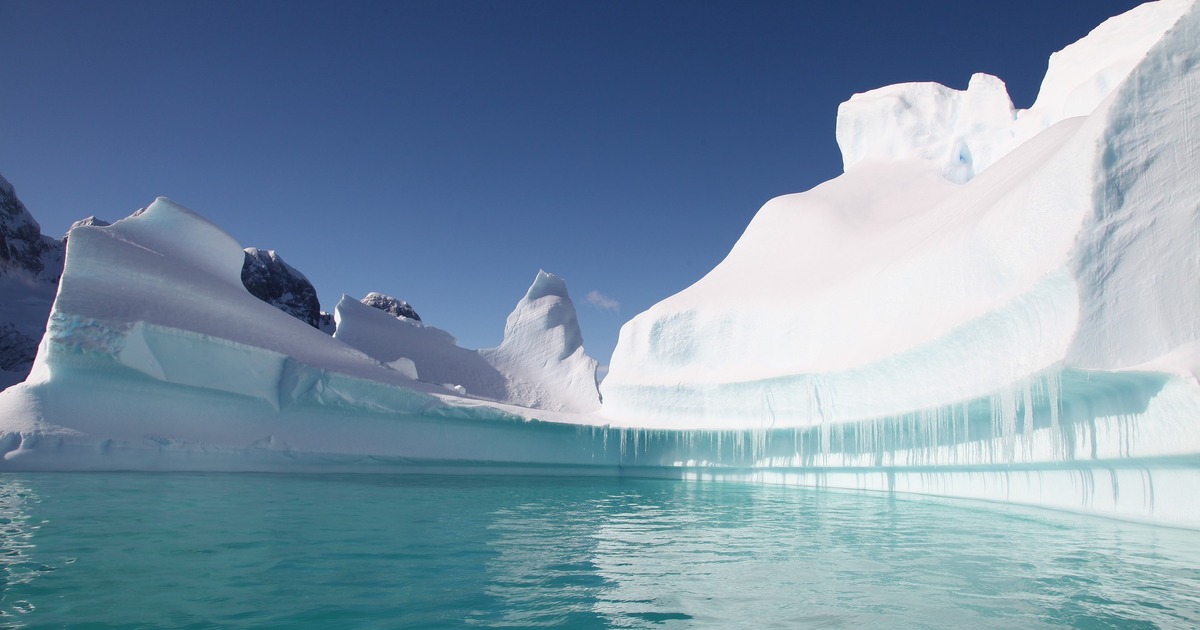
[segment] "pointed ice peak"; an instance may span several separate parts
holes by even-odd
[[[565,281],[561,278],[552,273],[547,272],[543,270],[539,270],[532,284],[528,290],[524,299],[528,301],[532,301],[547,296],[556,296],[564,298],[568,297],[567,289]]]
[[[169,256],[181,261],[190,261],[201,271],[230,284],[242,287],[241,276],[245,255],[242,246],[231,236],[212,222],[191,210],[165,197],[159,197],[143,211],[137,212],[108,228],[99,228],[108,231],[120,225],[122,237],[135,240],[142,247],[164,256]],[[77,239],[73,237],[70,241],[73,245]]]
[[[600,406],[595,377],[597,362],[586,354],[574,306],[568,294],[565,280],[553,274],[540,269],[532,285],[507,318],[503,341],[499,347],[478,352],[509,378],[509,400],[524,406],[563,411],[590,411]]]
[[[388,313],[395,317],[409,319],[421,322],[421,319],[414,309],[406,302],[378,292],[369,292],[361,301],[361,303],[383,311]]]

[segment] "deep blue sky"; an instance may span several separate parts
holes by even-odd
[[[588,352],[606,364],[623,321],[699,279],[724,257],[762,202],[781,194],[802,191],[841,172],[834,132],[836,107],[851,94],[893,83],[934,80],[961,90],[977,70],[1005,79],[1017,107],[1031,105],[1050,54],[1138,2],[1110,0],[909,1],[483,1],[393,2],[207,1],[0,1],[0,168],[47,233],[60,236],[74,220],[92,214],[115,221],[163,194],[213,220],[246,246],[275,249],[314,282],[328,311],[343,292],[358,297],[373,289],[410,301],[428,324],[447,329],[469,348],[498,345],[505,319],[540,267],[564,277],[576,301]],[[596,309],[583,298],[594,290],[620,303],[618,311]]]

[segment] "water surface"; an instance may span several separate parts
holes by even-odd
[[[1200,623],[1200,533],[1065,514],[984,504],[729,483],[652,480],[450,476],[130,474],[16,474],[0,476],[0,623],[9,627],[56,627],[94,624],[100,627],[452,627],[713,628],[1188,627]]]

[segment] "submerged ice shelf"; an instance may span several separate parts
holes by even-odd
[[[978,74],[964,93],[926,83],[892,86],[853,97],[838,113],[846,174],[806,192],[769,201],[722,264],[694,285],[627,323],[599,398],[565,283],[542,272],[510,316],[501,347],[478,351],[459,348],[448,332],[344,299],[333,338],[249,294],[240,277],[247,252],[220,228],[166,198],[113,226],[82,226],[72,231],[59,292],[31,374],[24,384],[0,392],[0,470],[486,470],[740,479],[1013,501],[1200,528],[1200,379],[1200,258],[1200,148],[1192,121],[1200,120],[1200,13],[1190,0],[1163,0],[1114,18],[1054,57],[1038,100],[1030,110],[1014,111],[1000,80]]]

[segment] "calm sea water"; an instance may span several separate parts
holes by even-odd
[[[1091,628],[1188,627],[1200,624],[1200,534],[1048,512],[969,503],[752,485],[649,480],[341,475],[324,476],[159,474],[25,474],[0,476],[0,623],[12,627],[364,627],[536,627],[1019,628],[1064,626]]]

